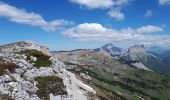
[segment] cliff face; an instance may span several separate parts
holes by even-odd
[[[149,55],[145,49],[143,45],[137,45],[133,46],[127,49],[129,50],[120,56],[123,58],[123,57],[128,61],[140,61],[140,59],[144,59],[147,58],[148,54]]]
[[[0,99],[5,100],[13,99],[16,100],[39,100],[43,99],[48,100],[87,100],[87,95],[90,91],[90,93],[95,93],[95,91],[90,87],[86,85],[76,78],[76,76],[72,73],[65,70],[65,65],[61,62],[58,60],[56,56],[51,55],[48,48],[43,46],[44,47],[40,46],[36,43],[30,41],[28,42],[19,42],[11,44],[0,46]]]

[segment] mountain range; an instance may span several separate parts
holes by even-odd
[[[165,51],[163,54],[163,51],[161,55],[156,53],[156,52],[151,51],[153,50],[148,50],[148,49],[143,46],[145,45],[136,45],[128,48],[128,50],[124,50],[120,48],[115,46],[112,44],[107,44],[105,45],[100,48],[94,50],[94,51],[98,51],[103,52],[103,51],[108,54],[110,54],[114,59],[116,55],[116,58],[127,63],[133,64],[136,63],[141,63],[138,65],[142,65],[141,64],[149,69],[155,71],[162,73],[170,73],[170,65],[169,63],[170,53],[169,51]]]
[[[96,49],[80,49],[69,51],[60,51],[50,52],[49,47],[43,46],[31,41],[23,41],[10,44],[0,46],[0,100],[170,100],[169,92],[170,94],[170,80],[169,67],[165,64],[168,64],[169,52],[164,53],[164,55],[160,56],[145,49],[144,45],[137,45],[130,47],[126,50],[124,50],[111,44],[108,44]]]
[[[62,63],[63,62],[66,66],[66,70],[67,70],[75,74],[78,78],[82,80],[96,90],[97,90],[95,97],[96,98],[100,100],[169,100],[170,98],[168,93],[169,89],[169,83],[168,81],[170,77],[169,74],[165,74],[162,70],[159,70],[161,72],[155,71],[159,69],[154,66],[151,67],[144,64],[151,64],[150,60],[153,60],[154,63],[159,63],[154,61],[158,60],[158,61],[163,59],[161,58],[156,56],[151,53],[152,52],[147,51],[143,45],[136,45],[131,47],[127,50],[121,50],[123,49],[117,47],[112,44],[108,44],[93,50],[77,50],[71,51],[55,52],[54,55],[56,55]],[[92,95],[92,100],[94,99],[94,95]],[[146,61],[148,63],[142,62],[146,60]]]

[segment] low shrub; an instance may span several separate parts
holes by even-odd
[[[48,76],[44,77],[38,77],[35,79],[38,83],[37,87],[40,89],[37,91],[37,94],[41,99],[46,100],[50,100],[49,94],[52,93],[56,96],[57,95],[66,95],[67,93],[65,89],[65,87],[63,83],[63,79],[60,78],[56,76]]]
[[[0,93],[0,100],[14,100],[11,96],[5,95],[1,95]]]
[[[13,63],[0,63],[0,76],[6,73],[6,69],[7,69],[11,72],[12,72],[16,71],[14,70],[20,67],[19,66]]]

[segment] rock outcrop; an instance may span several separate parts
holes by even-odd
[[[16,100],[39,100],[43,99],[37,91],[39,91],[38,85],[40,85],[41,84],[36,81],[37,77],[45,77],[52,76],[60,78],[64,81],[63,82],[59,84],[64,84],[65,86],[63,90],[67,91],[66,92],[65,94],[59,93],[55,93],[58,94],[62,94],[60,95],[56,95],[52,93],[49,93],[49,100],[87,100],[87,93],[96,93],[93,89],[88,86],[87,86],[80,81],[76,77],[73,73],[69,72],[65,69],[65,65],[61,62],[60,62],[56,56],[51,55],[48,48],[43,46],[43,47],[34,42],[29,41],[27,42],[19,42],[11,44],[1,46],[0,49],[0,69],[1,73],[0,80],[0,99],[4,99],[4,98],[8,100],[10,98]],[[49,60],[46,63],[41,61],[45,59]],[[52,92],[58,92],[55,88]],[[12,65],[7,65],[12,62]],[[44,80],[39,80],[42,81]]]

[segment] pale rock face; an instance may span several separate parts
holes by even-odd
[[[143,45],[137,45],[130,47],[128,50],[128,51],[121,55],[121,57],[129,61],[140,61],[138,60],[143,59],[148,56],[148,54]]]
[[[147,52],[146,51],[142,45],[137,45],[135,46],[134,46],[128,49],[128,53],[131,54],[131,58],[134,59],[138,59],[139,56],[141,58],[147,56]]]
[[[134,62],[136,63],[131,63],[131,65],[135,66],[135,67],[149,71],[153,71],[151,70],[145,66],[145,65],[140,62]]]

